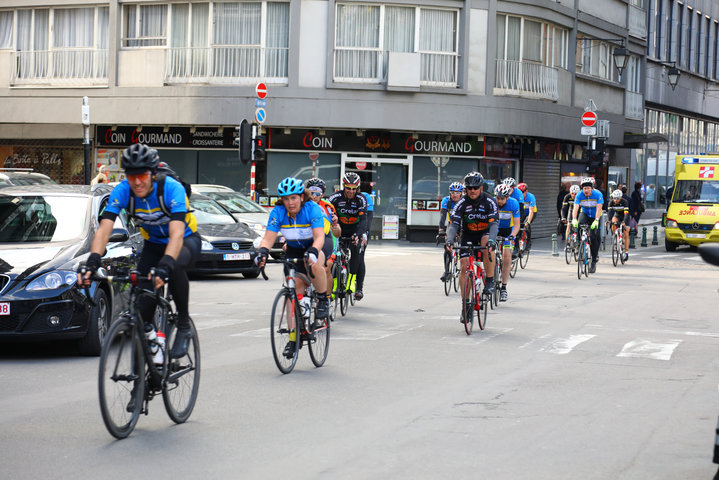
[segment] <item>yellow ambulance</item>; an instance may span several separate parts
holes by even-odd
[[[676,157],[675,174],[671,203],[666,214],[665,239],[665,246],[667,251],[675,251],[678,245],[685,244],[695,246],[707,242],[719,242],[719,155],[685,155]]]

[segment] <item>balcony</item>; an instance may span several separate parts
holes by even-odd
[[[647,39],[647,19],[646,10],[637,7],[633,5],[629,5],[629,21],[628,19],[629,27],[629,34],[637,38],[643,39]]]
[[[84,86],[107,85],[108,81],[108,53],[107,49],[75,48],[64,48],[44,51],[26,51],[12,52],[11,86],[30,86],[34,85],[49,86]]]
[[[627,91],[625,93],[625,117],[631,119],[640,120],[644,120],[644,109],[643,94]]]
[[[497,59],[496,66],[494,94],[504,96],[517,96],[527,98],[557,101],[559,97],[558,86],[558,69],[535,63]]]
[[[258,78],[273,84],[287,84],[287,73],[289,48],[276,48],[253,46],[214,46],[210,47],[176,47],[167,49],[167,55],[165,79],[167,83],[201,83],[224,84],[254,84]]]

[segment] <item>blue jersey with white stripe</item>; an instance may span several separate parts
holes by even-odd
[[[276,205],[270,213],[267,230],[274,232],[281,232],[285,238],[288,246],[305,249],[310,247],[313,242],[313,228],[321,228],[324,230],[326,217],[321,208],[318,204],[312,201],[306,201],[294,218],[290,217],[284,205]]]

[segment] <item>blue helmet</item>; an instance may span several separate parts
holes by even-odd
[[[287,196],[295,194],[301,195],[304,191],[304,186],[302,180],[295,178],[291,177],[287,177],[279,183],[278,188],[278,196]]]
[[[452,192],[461,192],[463,191],[463,187],[462,183],[458,182],[452,182],[449,186],[449,191]]]

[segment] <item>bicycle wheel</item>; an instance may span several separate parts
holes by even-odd
[[[487,304],[492,304],[491,295],[483,292],[479,294],[480,300],[480,309],[478,313],[478,325],[481,331],[485,329],[488,312]]]
[[[459,281],[460,269],[458,263],[458,257],[456,253],[453,257],[452,266],[453,287],[455,294],[459,289]]]
[[[338,277],[339,265],[336,261],[332,266],[332,290],[330,310],[330,320],[334,321],[337,316],[337,313],[340,301],[338,294],[338,288],[339,282]]]
[[[584,249],[583,258],[583,272],[585,277],[588,277],[589,272],[590,252],[591,252],[588,238],[585,237],[585,241],[583,243],[583,251]]]
[[[617,240],[618,246],[619,255],[622,265],[624,265],[626,261],[624,254],[624,240],[623,235],[620,235]]]
[[[308,340],[309,352],[313,364],[317,367],[321,367],[324,363],[327,357],[328,353],[330,338],[330,325],[327,319],[317,320],[314,316],[310,324],[312,327],[312,338]]]
[[[452,288],[452,284],[454,279],[452,269],[452,261],[450,260],[449,262],[445,262],[445,272],[444,289],[445,295],[448,296]]]
[[[621,256],[618,250],[618,246],[617,237],[616,235],[613,235],[612,240],[612,261],[614,266],[616,267],[619,261],[619,257]]]
[[[291,293],[288,289],[284,288],[278,292],[274,301],[271,316],[271,343],[275,362],[279,370],[284,374],[290,373],[294,367],[297,361],[301,339],[298,331],[289,327],[290,319],[294,318],[295,308]],[[294,342],[294,354],[289,358],[284,355],[285,349],[290,342]],[[290,332],[295,332],[295,341],[290,340]],[[299,324],[294,319],[295,327]]]
[[[572,263],[571,262],[573,255],[573,250],[571,246],[571,242],[569,242],[565,244],[565,260],[568,265]]]
[[[139,337],[134,327],[127,318],[120,318],[113,323],[106,335],[100,358],[98,383],[100,407],[104,423],[110,434],[119,439],[126,438],[133,430],[142,411],[145,393],[145,362]]]
[[[347,294],[349,301],[349,302],[353,307],[355,304],[355,294],[354,289],[356,289],[356,285],[355,288],[350,290],[350,289],[347,290]],[[354,279],[356,282],[356,274],[348,274],[349,277]]]
[[[521,269],[525,269],[528,261],[530,251],[527,248],[527,244],[526,231],[522,236],[520,243],[520,252],[519,261]]]
[[[510,275],[511,278],[515,278],[518,269],[519,257],[513,257],[511,262]]]
[[[584,254],[583,250],[584,248],[584,244],[583,242],[579,245],[578,249],[577,262],[576,260],[577,268],[577,274],[579,280],[580,278],[581,280],[583,271],[584,265]]]
[[[342,265],[340,272],[338,284],[338,292],[340,307],[341,316],[345,316],[347,312],[349,304],[349,292],[347,288],[348,272],[346,265]]]
[[[465,284],[463,290],[463,299],[467,299],[467,303],[469,304],[469,308],[464,308],[464,302],[462,302],[462,319],[466,334],[470,336],[473,328],[473,321],[475,301],[474,280],[474,275],[469,271],[465,279]]]
[[[187,354],[183,357],[176,359],[169,359],[167,363],[167,375],[163,382],[162,393],[164,405],[168,415],[174,423],[184,423],[190,416],[194,408],[199,391],[201,358],[198,334],[191,318],[190,325],[192,337],[189,343]],[[176,333],[175,325],[168,327],[167,345],[171,345]]]

